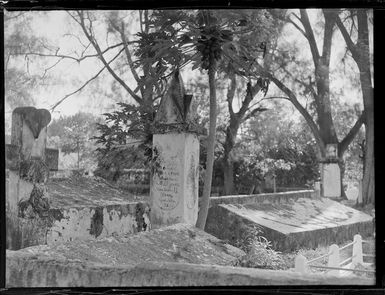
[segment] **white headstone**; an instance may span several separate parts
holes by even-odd
[[[322,166],[322,176],[323,192],[323,196],[325,197],[338,198],[341,196],[340,169],[338,164],[336,163],[324,163]]]
[[[328,267],[339,267],[340,260],[340,256],[339,249],[338,245],[334,244],[329,247],[329,253],[330,253],[328,261]],[[340,270],[331,270],[327,272],[332,275],[338,275],[340,274]]]
[[[357,265],[358,264],[363,264],[363,256],[362,243],[362,239],[361,235],[357,234],[355,234],[353,242],[354,242],[353,247],[352,259],[352,263],[353,267]]]
[[[168,133],[166,134],[154,134],[153,139],[153,160],[155,164],[151,187],[151,222],[153,226],[169,225],[177,223],[185,223],[195,225],[198,214],[199,163],[199,141],[197,135],[190,133]]]

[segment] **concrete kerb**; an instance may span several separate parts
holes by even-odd
[[[289,200],[294,200],[300,198],[315,198],[315,190],[298,190],[300,191],[295,191],[275,193],[270,193],[247,195],[234,195],[215,197],[210,197],[210,207],[215,206],[221,204],[240,204],[261,203],[270,202],[275,203],[286,202]]]
[[[90,286],[94,287],[153,286],[204,286],[277,285],[374,285],[374,279],[361,278],[356,276],[343,278],[329,275],[302,274],[292,271],[281,271],[210,265],[202,265],[183,263],[160,262],[143,263],[131,266],[127,265],[121,266],[111,266],[99,264],[88,264],[78,261],[63,261],[56,259],[41,257],[37,258],[30,254],[21,254],[14,251],[7,251],[6,280],[6,287],[85,287]]]

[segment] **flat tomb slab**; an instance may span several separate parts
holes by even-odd
[[[133,265],[145,262],[178,262],[202,264],[232,265],[245,253],[241,250],[225,243],[205,232],[194,227],[184,224],[177,224],[175,225],[145,232],[141,232],[134,235],[108,237],[96,240],[77,240],[49,245],[42,245],[30,247],[15,251],[20,254],[25,253],[33,254],[35,258],[47,258],[64,261],[72,262],[76,261],[84,264],[91,265],[100,264],[113,266],[124,265]]]
[[[148,201],[149,199],[143,196],[137,196],[125,191],[120,190],[105,180],[99,177],[71,177],[69,178],[50,178],[47,184],[48,190],[51,200],[50,208],[55,208],[91,207],[113,205],[117,205],[131,202]]]
[[[256,227],[262,232],[261,234],[270,240],[275,248],[282,251],[287,250],[293,250],[302,247],[307,247],[311,248],[321,245],[329,245],[333,243],[338,243],[347,240],[352,240],[353,236],[358,233],[363,236],[367,236],[373,233],[373,218],[369,215],[329,199],[321,199],[299,198],[295,200],[289,200],[284,203],[235,204],[223,204],[210,208],[208,224],[206,226],[206,231],[222,239],[226,239],[233,242],[240,237],[241,233],[252,227]],[[240,231],[236,234],[231,234],[231,232]],[[221,215],[227,216],[221,219]]]

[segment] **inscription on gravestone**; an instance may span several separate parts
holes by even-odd
[[[155,181],[156,187],[160,194],[159,199],[159,205],[161,209],[166,210],[172,210],[176,208],[179,203],[180,185],[179,181],[180,177],[180,174],[176,159],[172,157],[168,162],[164,163],[163,168],[161,175],[157,176]]]
[[[195,166],[195,161],[196,163],[193,153],[190,158],[189,168],[187,184],[186,183],[187,204],[186,204],[188,209],[193,209],[197,201],[198,195],[197,189],[196,180],[199,176],[199,172],[198,167]]]

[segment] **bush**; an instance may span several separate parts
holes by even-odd
[[[274,269],[286,269],[287,267],[279,252],[271,248],[271,242],[261,235],[261,233],[258,229],[254,228],[247,233],[242,239],[237,241],[237,246],[247,253],[247,254],[240,258],[236,265],[236,266],[253,268]]]

